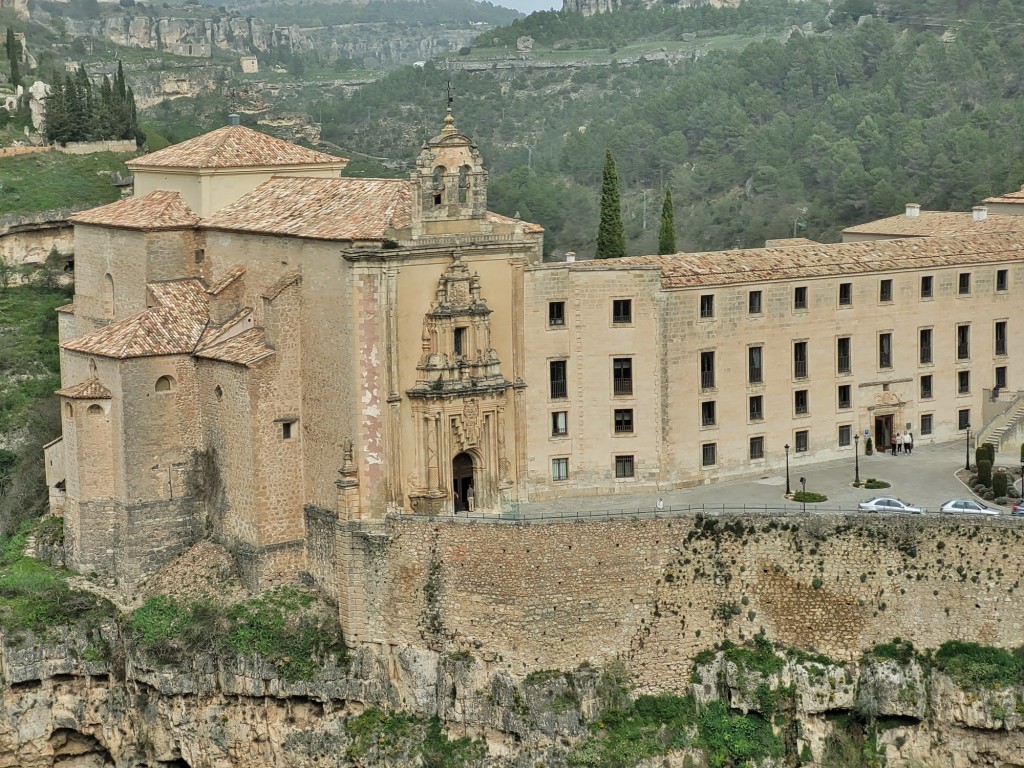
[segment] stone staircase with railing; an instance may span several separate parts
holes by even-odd
[[[992,444],[998,453],[1002,448],[1003,437],[1009,433],[1013,433],[1024,419],[1024,393],[1020,393],[1007,410],[995,418],[985,426],[978,436],[978,443]]]

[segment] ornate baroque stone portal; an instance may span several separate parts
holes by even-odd
[[[484,510],[498,507],[502,497],[511,487],[510,464],[505,454],[505,429],[506,391],[511,385],[502,374],[496,350],[491,347],[489,317],[491,312],[481,295],[479,274],[471,274],[459,251],[454,251],[451,264],[439,280],[435,300],[424,319],[421,352],[416,386],[407,391],[415,421],[418,451],[409,489],[410,506],[417,514],[437,514],[454,511],[456,503],[467,509],[466,491],[471,484],[476,508]],[[464,453],[472,459],[472,477],[454,477],[453,460]]]

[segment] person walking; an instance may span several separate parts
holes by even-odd
[[[913,437],[909,429],[905,434],[905,451],[909,456],[912,452],[913,446]]]
[[[898,436],[898,432],[893,432],[891,436],[890,443],[891,455],[895,456],[897,453],[897,448],[899,444]]]
[[[475,492],[473,486],[469,485],[466,491],[466,499],[468,507],[468,512],[475,512]]]

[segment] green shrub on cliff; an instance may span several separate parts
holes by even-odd
[[[933,657],[936,668],[943,672],[965,689],[993,689],[1011,685],[1024,685],[1024,647],[1011,650],[981,645],[972,642],[950,641],[943,644],[935,653]]]
[[[341,664],[347,660],[347,651],[336,614],[329,610],[318,610],[312,596],[292,589],[278,589],[264,596],[225,606],[209,600],[180,601],[162,595],[152,598],[132,614],[128,624],[132,639],[161,663],[178,663],[199,652],[231,655],[257,654],[276,665],[285,680],[311,679],[317,670],[332,654]]]

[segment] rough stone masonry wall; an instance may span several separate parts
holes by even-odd
[[[390,540],[366,545],[363,552],[368,640],[394,644],[429,645],[440,651],[468,650],[503,663],[514,673],[551,668],[568,669],[617,656],[624,658],[643,689],[680,689],[688,683],[693,655],[727,638],[738,643],[762,631],[770,640],[844,659],[858,658],[864,649],[899,636],[930,649],[952,638],[1008,647],[1024,645],[1024,599],[1019,582],[1024,564],[1024,534],[1014,520],[963,520],[937,516],[893,519],[875,516],[723,515],[543,524],[512,524],[390,517],[384,526]]]

